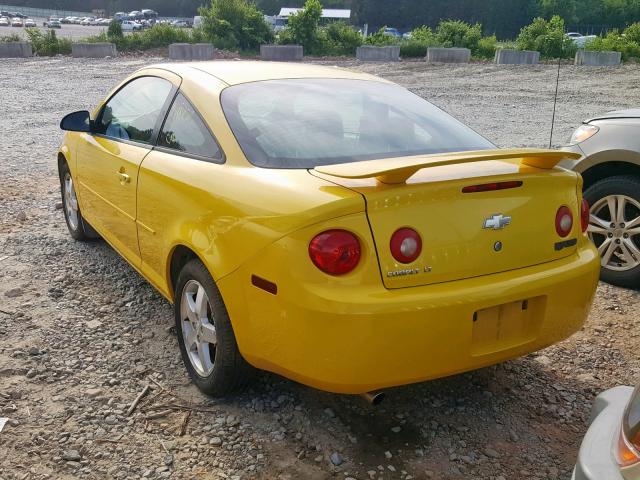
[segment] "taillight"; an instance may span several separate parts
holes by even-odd
[[[621,429],[617,447],[615,451],[618,463],[623,467],[640,463],[640,387],[636,387],[627,406],[623,415]]]
[[[556,215],[555,224],[556,231],[560,237],[565,237],[569,235],[572,229],[573,225],[573,217],[570,209],[566,206],[561,206],[558,210]]]
[[[353,270],[357,265],[360,259],[361,253],[360,243],[356,236],[349,232],[344,230],[330,230],[319,234],[312,239],[309,245],[309,255],[312,261],[319,269],[328,274],[333,275],[343,275]]]
[[[414,230],[410,228],[400,228],[392,235],[390,243],[390,249],[393,256],[398,262],[405,263],[410,263],[416,260],[420,254],[422,249],[422,241],[420,235]]]
[[[581,225],[582,231],[584,234],[587,230],[589,225],[590,217],[590,210],[588,202],[583,197],[581,205]]]

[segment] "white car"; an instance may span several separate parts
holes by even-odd
[[[581,445],[576,465],[573,473],[572,480],[640,480],[640,387],[617,386],[602,393],[594,401],[591,414],[590,425]]]
[[[23,22],[21,18],[16,17],[12,19],[11,24],[12,27],[23,27]]]
[[[598,37],[594,35],[589,35],[585,36],[577,32],[570,32],[565,35],[569,38],[571,38],[578,48],[584,48],[588,42]]]
[[[10,26],[10,23],[8,18],[6,17],[0,17],[0,27],[6,27]]]
[[[28,18],[30,19],[26,19],[24,23],[24,26],[28,28],[33,28],[37,26],[36,22],[32,19]]]
[[[142,26],[136,22],[131,21],[127,20],[125,20],[121,22],[121,26],[123,31],[132,31],[141,30]]]

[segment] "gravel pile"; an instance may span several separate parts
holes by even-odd
[[[57,58],[1,61],[0,66],[0,128],[2,140],[0,159],[0,416],[10,419],[0,433],[0,479],[116,478],[334,479],[569,479],[594,395],[611,385],[635,383],[640,372],[638,293],[601,284],[591,317],[584,329],[569,340],[527,357],[467,374],[392,390],[383,405],[372,409],[357,398],[318,392],[270,374],[261,375],[250,389],[229,400],[213,400],[202,395],[190,384],[180,359],[170,306],[102,241],[80,244],[68,237],[61,210],[55,155],[61,136],[57,123],[65,113],[94,106],[122,77],[155,59],[115,59],[102,61]],[[354,63],[343,64],[388,77],[433,101],[502,146],[544,146],[548,139],[555,75],[553,66],[513,68],[477,65],[439,67],[416,63],[363,65]],[[611,109],[638,105],[637,66],[609,70],[563,67],[556,140],[559,144],[583,118]]]

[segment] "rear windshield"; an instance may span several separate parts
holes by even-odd
[[[373,81],[330,79],[289,79],[256,82],[237,85],[225,89],[221,94],[222,107],[231,128],[248,160],[256,166],[270,168],[312,168],[316,166],[385,158],[459,151],[478,150],[495,148],[489,141],[425,100],[401,87]]]

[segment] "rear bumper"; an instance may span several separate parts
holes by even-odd
[[[572,480],[625,480],[613,456],[613,449],[616,442],[625,408],[633,392],[633,387],[619,386],[606,391],[597,396],[592,409],[591,423],[581,445],[577,463],[572,476]]]
[[[423,381],[483,367],[538,350],[561,340],[580,329],[589,312],[599,274],[598,254],[592,244],[581,237],[577,253],[561,260],[508,272],[425,286],[391,290],[375,285],[349,285],[306,283],[302,280],[292,281],[284,248],[272,247],[260,258],[221,280],[219,286],[232,320],[241,353],[253,366],[274,372],[319,389],[340,393],[358,393]],[[535,298],[535,307],[522,334],[499,344],[479,344],[474,326],[474,313],[480,310]],[[254,272],[278,284],[277,296],[251,286],[251,276]]]

